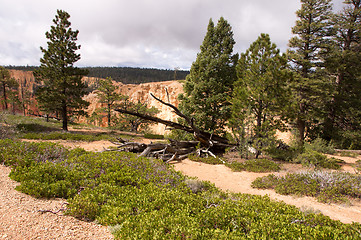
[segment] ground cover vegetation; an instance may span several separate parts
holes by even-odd
[[[266,155],[277,160],[300,163],[315,170],[278,177],[271,175],[256,180],[252,186],[259,188],[273,188],[277,193],[313,196],[323,202],[345,202],[352,198],[360,198],[360,175],[320,170],[325,168],[338,169],[343,162],[324,156],[335,148],[361,149],[360,109],[361,57],[360,0],[345,0],[345,9],[333,14],[331,0],[301,0],[301,8],[296,12],[298,19],[292,30],[294,37],[290,40],[288,53],[282,56],[267,34],[261,34],[245,53],[239,55],[233,53],[234,40],[231,26],[224,18],[220,18],[216,26],[211,19],[199,53],[184,83],[184,94],[179,96],[179,108],[195,129],[209,133],[209,141],[212,146],[212,137],[220,135],[227,136],[226,128],[232,130],[232,139],[237,145],[241,155],[251,159],[241,163],[226,163],[235,171],[279,171],[278,164],[261,156]],[[34,133],[34,129],[41,129],[39,138],[47,138],[43,133],[50,128],[31,123],[19,124],[13,127],[6,123],[0,126],[6,140],[0,140],[0,162],[12,167],[11,177],[20,182],[19,190],[37,197],[63,197],[69,200],[67,213],[81,219],[95,221],[111,226],[115,236],[120,239],[252,239],[270,238],[343,239],[361,239],[361,228],[359,224],[343,224],[316,213],[304,213],[291,206],[262,197],[222,192],[209,183],[187,178],[156,159],[139,158],[132,154],[115,152],[90,153],[80,149],[70,150],[48,143],[27,143],[9,139],[16,131]],[[69,14],[59,9],[53,25],[46,36],[49,40],[47,49],[41,48],[44,54],[40,68],[35,71],[35,75],[44,85],[37,90],[38,101],[44,113],[59,112],[62,118],[62,129],[67,130],[69,112],[82,114],[86,103],[80,99],[85,93],[86,85],[80,80],[85,71],[72,66],[81,56],[74,52],[81,47],[75,44],[78,32],[70,29]],[[106,107],[104,112],[111,123],[112,95],[102,95],[116,90],[110,85],[99,89],[99,98]],[[3,109],[7,109],[8,93],[13,92],[7,72],[1,68]],[[275,139],[276,130],[286,130],[294,130],[295,142],[289,146]],[[220,158],[194,158],[193,160],[217,164],[224,161]],[[357,161],[356,170],[360,168]]]
[[[305,213],[292,206],[280,202],[272,201],[267,197],[255,196],[243,194],[233,194],[222,192],[209,183],[187,178],[174,170],[168,165],[156,159],[138,158],[134,154],[114,152],[92,153],[79,149],[69,150],[53,143],[29,143],[6,139],[0,141],[0,162],[12,167],[11,178],[20,182],[18,190],[37,197],[49,198],[56,197],[66,198],[69,204],[65,213],[84,220],[95,220],[104,225],[112,226],[113,233],[117,239],[240,239],[268,238],[281,239],[297,238],[320,239],[356,239],[360,237],[361,231],[361,225],[355,223],[351,224],[344,224],[319,214],[309,212]]]
[[[353,174],[340,172],[316,171],[306,171],[300,173],[288,174],[283,177],[278,177],[272,174],[255,180],[252,184],[252,187],[264,189],[273,189],[278,193],[286,195],[310,196],[315,197],[321,202],[332,203],[342,203],[349,202],[350,199],[355,198],[361,198],[361,176]]]

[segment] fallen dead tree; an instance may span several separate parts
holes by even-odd
[[[124,109],[116,109],[119,113],[132,115],[152,122],[161,123],[172,129],[177,129],[185,131],[194,135],[196,141],[179,141],[168,139],[170,143],[152,143],[148,144],[133,142],[127,142],[122,139],[118,139],[118,142],[112,142],[117,145],[118,145],[117,150],[138,153],[139,156],[154,157],[159,158],[166,162],[174,160],[181,160],[186,158],[191,154],[196,154],[200,156],[204,155],[216,157],[216,155],[224,153],[226,148],[235,147],[236,145],[229,143],[228,139],[217,135],[202,131],[195,126],[193,118],[190,118],[183,114],[178,108],[171,104],[167,103],[156,97],[151,92],[150,94],[153,98],[165,105],[173,109],[174,113],[185,120],[188,126],[175,122],[166,120],[156,117],[142,114]]]

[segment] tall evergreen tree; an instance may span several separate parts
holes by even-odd
[[[97,93],[99,100],[99,102],[106,105],[105,108],[101,108],[102,112],[106,112],[107,116],[107,119],[108,127],[110,127],[112,122],[111,116],[112,118],[112,111],[117,105],[116,106],[116,101],[126,100],[126,97],[116,92],[118,88],[117,86],[113,84],[112,79],[109,77],[105,79],[101,79],[99,82],[99,86],[96,93]]]
[[[196,61],[192,64],[190,72],[183,87],[184,93],[179,96],[180,102],[180,108],[185,114],[194,118],[196,124],[200,129],[211,132],[218,133],[223,132],[226,122],[230,118],[231,108],[228,99],[232,92],[233,83],[236,79],[236,64],[238,59],[238,55],[233,53],[233,47],[235,43],[232,30],[230,25],[223,17],[218,20],[217,26],[214,26],[212,19],[210,19],[207,32],[197,57]]]
[[[332,15],[332,7],[331,0],[301,0],[301,9],[296,12],[298,19],[295,26],[292,28],[292,32],[295,36],[289,41],[289,49],[288,53],[291,67],[296,74],[291,86],[293,90],[295,110],[293,116],[298,131],[300,143],[303,143],[305,137],[308,131],[316,124],[323,110],[324,101],[323,96],[326,96],[325,89],[328,89],[328,83],[318,72],[322,63],[320,53],[327,45],[327,40],[332,32],[332,25],[330,20]]]
[[[328,114],[324,128],[323,135],[327,140],[338,140],[347,138],[343,133],[361,131],[361,65],[361,0],[346,0],[344,9],[333,17],[335,35],[332,37],[333,43],[326,55],[326,67],[329,73],[329,77],[333,79],[333,93],[328,106]],[[346,145],[341,147],[351,147]]]
[[[44,55],[40,60],[41,64],[39,68],[34,73],[36,80],[43,83],[36,93],[38,102],[42,110],[49,112],[57,112],[61,113],[63,125],[62,129],[68,131],[68,119],[71,114],[84,114],[82,108],[86,107],[90,104],[81,98],[86,94],[86,84],[82,82],[82,77],[87,74],[86,70],[77,68],[72,65],[80,59],[80,55],[75,52],[80,49],[80,45],[77,45],[76,42],[79,31],[73,31],[69,21],[70,15],[66,12],[62,10],[57,10],[57,14],[53,20],[54,26],[51,26],[50,32],[46,32],[46,37],[49,41],[47,42],[48,48],[40,48]]]
[[[255,41],[245,53],[241,54],[237,67],[238,80],[235,84],[235,89],[233,94],[232,105],[233,109],[231,123],[232,128],[240,126],[244,128],[252,130],[253,135],[248,137],[254,142],[253,146],[257,151],[256,158],[273,137],[276,129],[281,129],[283,125],[281,118],[283,111],[287,105],[289,95],[286,88],[290,75],[287,66],[287,59],[285,55],[281,55],[279,50],[274,43],[272,43],[268,34],[261,34],[259,38]],[[239,129],[242,135],[244,129]],[[246,144],[243,140],[242,144]],[[239,136],[241,138],[246,136]],[[242,139],[237,140],[242,141]]]
[[[18,85],[17,81],[13,78],[11,78],[10,73],[8,70],[1,66],[0,67],[0,92],[2,92],[2,101],[4,105],[4,110],[8,110],[8,102],[11,97],[11,92],[18,87]]]

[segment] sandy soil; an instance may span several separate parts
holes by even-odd
[[[46,200],[42,199],[37,199],[17,191],[14,188],[19,184],[8,177],[11,168],[0,165],[0,239],[14,240],[47,239],[55,239],[59,240],[68,239],[114,239],[108,228],[94,223],[81,221],[69,216],[65,216],[61,213],[55,214],[49,212],[43,213],[40,211],[47,210],[56,211],[64,207],[65,200],[61,199]]]
[[[361,223],[361,202],[359,201],[352,202],[352,206],[332,204],[326,204],[317,202],[317,200],[311,197],[300,197],[280,195],[271,190],[260,190],[252,188],[251,184],[256,178],[270,174],[271,173],[263,173],[239,172],[235,172],[223,165],[212,165],[190,161],[191,160],[186,160],[174,164],[175,169],[180,171],[186,175],[190,176],[197,177],[201,180],[209,181],[213,183],[218,187],[224,190],[228,190],[234,192],[262,195],[269,195],[270,198],[276,200],[283,201],[288,204],[294,205],[302,210],[309,210],[318,211],[336,220],[346,223],[358,222]],[[284,169],[279,173],[273,173],[276,174],[284,174],[288,169]],[[289,168],[293,166],[288,166]]]
[[[113,239],[112,235],[107,227],[101,226],[94,223],[90,223],[81,221],[69,216],[65,216],[61,213],[55,214],[47,212],[42,214],[40,210],[49,210],[56,211],[62,208],[65,200],[61,199],[49,200],[37,199],[17,191],[14,188],[19,184],[9,178],[10,168],[0,165],[0,239],[100,239]],[[252,181],[258,177],[267,175],[268,173],[235,172],[223,165],[212,165],[184,160],[173,164],[174,168],[189,176],[197,177],[201,180],[210,181],[220,188],[228,191],[262,195],[269,195],[270,198],[294,205],[302,210],[307,210],[318,211],[334,219],[346,223],[357,222],[361,223],[361,201],[355,201],[350,205],[325,204],[317,202],[314,198],[308,197],[299,197],[279,195],[272,190],[263,190],[253,189],[251,186]],[[90,151],[101,151],[111,146],[116,146],[108,141],[84,142],[56,140],[55,142],[71,148],[80,147]],[[293,164],[284,164],[282,170],[278,174],[282,175],[288,172],[296,172],[301,169]],[[342,170],[353,172],[351,165],[357,158],[339,157],[347,162]]]

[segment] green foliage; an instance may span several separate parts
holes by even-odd
[[[218,157],[216,158],[212,156],[204,157],[200,157],[194,154],[190,154],[188,158],[192,161],[198,162],[202,162],[208,164],[215,165],[219,164],[223,164],[222,160],[219,158]]]
[[[226,166],[230,167],[233,171],[240,171],[259,172],[275,172],[280,170],[280,166],[276,162],[266,159],[249,159],[251,160],[247,160],[244,162],[236,162],[226,163]]]
[[[7,110],[9,109],[8,105],[10,101],[14,106],[14,101],[16,100],[18,101],[16,88],[17,90],[18,85],[17,81],[13,78],[10,77],[10,72],[2,66],[0,66],[0,92],[2,92],[1,101],[2,102],[4,106],[3,110]]]
[[[292,146],[285,148],[280,148],[275,145],[266,150],[266,153],[271,157],[276,160],[291,162],[300,154],[301,150],[297,147]]]
[[[332,9],[331,0],[302,0],[301,8],[296,13],[298,18],[295,25],[292,29],[292,32],[295,36],[290,39],[288,54],[290,64],[294,73],[294,77],[289,85],[292,91],[292,101],[290,110],[288,113],[290,118],[294,120],[295,125],[298,129],[299,141],[302,144],[306,135],[306,130],[316,127],[320,122],[325,110],[325,103],[329,100],[331,83],[330,79],[325,77],[323,74],[319,74],[322,69],[323,62],[321,56],[330,37],[331,31],[331,23]]]
[[[7,123],[7,114],[3,112],[0,112],[0,139],[11,139],[15,138],[17,132],[15,127],[14,126]]]
[[[357,160],[354,167],[355,167],[356,170],[359,174],[361,171],[361,160]]]
[[[164,139],[164,135],[154,134],[150,133],[146,133],[142,136],[145,138],[150,139]]]
[[[24,139],[28,139],[47,140],[66,140],[81,141],[85,141],[92,142],[90,141],[111,140],[115,140],[116,136],[111,134],[105,133],[91,134],[81,133],[63,132],[55,131],[57,132],[39,133],[26,133],[20,136]]]
[[[28,132],[35,133],[48,132],[56,130],[58,130],[58,128],[50,127],[42,124],[36,123],[18,123],[20,124],[16,124],[16,129],[21,132],[26,133],[30,133]]]
[[[197,57],[196,61],[192,64],[190,72],[183,86],[184,94],[179,94],[180,103],[179,108],[185,115],[194,117],[195,125],[202,130],[218,134],[224,132],[225,125],[230,116],[231,107],[228,99],[232,92],[233,83],[236,79],[236,72],[235,68],[238,58],[238,54],[232,54],[235,42],[233,38],[233,33],[229,24],[222,16],[215,27],[212,18],[209,23],[206,35],[200,49],[201,50]]]
[[[105,112],[107,116],[107,120],[108,126],[109,127],[113,126],[112,115],[112,111],[117,107],[118,107],[117,101],[125,100],[127,97],[115,92],[120,88],[113,84],[112,78],[108,77],[109,78],[99,80],[98,85],[99,83],[99,87],[97,89],[96,93],[101,104],[105,105],[106,106],[99,109],[96,110],[98,110],[96,114],[100,114],[100,115]]]
[[[281,194],[287,195],[291,194],[303,196],[310,196],[315,197],[322,202],[345,202],[349,198],[361,198],[361,176],[357,175],[353,175],[348,173],[336,172],[314,171],[308,172],[289,174],[283,177],[277,177],[273,175],[265,176],[267,177],[258,178],[252,183],[252,187],[264,189],[270,188]]]
[[[359,90],[361,86],[361,67],[359,63],[361,60],[361,54],[360,50],[361,42],[361,30],[360,25],[361,13],[360,9],[361,5],[361,1],[344,1],[344,8],[333,16],[332,20],[334,33],[328,45],[328,48],[324,55],[326,68],[328,76],[333,80],[331,97],[327,104],[327,114],[325,118],[325,123],[320,131],[325,139],[332,140],[338,148],[361,149],[360,143],[360,131],[361,95]]]
[[[338,157],[339,156],[346,157],[357,158],[359,155],[359,153],[348,151],[339,151],[341,152],[337,152]]]
[[[321,138],[317,138],[310,143],[305,142],[307,143],[304,144],[305,151],[315,151],[320,153],[329,154],[334,154],[335,152],[335,150],[333,145],[331,142],[327,143],[327,141]]]
[[[231,129],[241,129],[241,132],[236,132],[241,143],[245,141],[239,138],[245,138],[247,134],[253,143],[252,145],[257,151],[257,156],[263,151],[272,139],[275,133],[274,131],[283,127],[283,123],[280,117],[290,101],[286,99],[289,95],[286,84],[290,77],[287,67],[287,60],[285,55],[281,55],[279,50],[273,42],[272,44],[268,34],[262,34],[249,48],[245,53],[242,53],[237,66],[237,71],[238,79],[235,84],[232,101],[232,118],[230,122]],[[249,129],[250,133],[244,133],[245,129]]]
[[[300,163],[305,166],[309,166],[317,168],[323,168],[336,169],[340,169],[341,167],[340,163],[344,162],[343,161],[338,159],[333,158],[329,158],[325,155],[323,154],[310,149],[306,149],[305,152],[297,156],[297,158],[293,162]]]
[[[63,130],[68,130],[68,119],[70,115],[84,114],[83,107],[86,107],[90,104],[81,98],[86,94],[86,84],[82,81],[82,77],[87,74],[87,71],[73,66],[73,64],[80,59],[80,55],[75,52],[80,49],[80,45],[75,45],[79,31],[73,31],[68,20],[71,16],[63,10],[57,10],[57,14],[53,22],[55,25],[51,27],[50,31],[46,33],[46,37],[49,41],[47,42],[48,48],[40,48],[44,55],[40,60],[41,64],[39,68],[33,73],[37,81],[43,83],[36,92],[36,97],[41,109],[48,114],[56,112],[61,113],[63,124]]]
[[[189,72],[189,71],[180,70],[158,69],[141,68],[123,67],[88,67],[87,69],[89,72],[88,76],[93,77],[102,78],[111,77],[114,81],[121,82],[125,84],[137,84],[151,82],[155,82],[164,81],[185,79]],[[176,70],[176,79],[174,79],[175,75]]]
[[[126,130],[134,132],[144,131],[148,130],[148,127],[152,122],[148,120],[135,116],[127,114],[120,114],[120,116],[116,121],[114,125],[118,129],[122,130]],[[124,109],[128,111],[133,112],[144,115],[153,116],[154,116],[159,113],[159,111],[155,106],[149,107],[147,103],[139,101],[135,103],[131,101],[130,101],[128,96],[124,96],[123,101],[120,105],[119,107],[120,109]]]
[[[37,197],[59,197],[68,198],[69,203],[67,213],[78,218],[91,221],[95,220],[101,224],[110,226],[116,239],[262,239],[266,238],[277,239],[281,236],[285,239],[303,238],[312,239],[356,239],[360,236],[361,224],[343,224],[322,215],[311,212],[305,214],[294,207],[281,202],[272,201],[266,196],[254,196],[243,194],[232,194],[222,192],[209,183],[193,179],[186,178],[162,162],[154,159],[138,158],[133,154],[115,152],[91,153],[80,150],[67,150],[55,144],[17,142],[9,140],[0,140],[0,160],[7,165],[13,165],[11,177],[20,182],[18,189]],[[360,189],[356,178],[352,181],[345,179],[343,186],[347,181],[355,196],[360,193],[355,190]]]
[[[169,132],[171,133],[166,134],[165,138],[170,139],[172,139],[180,141],[194,141],[194,135],[192,134],[179,129],[173,129]]]

